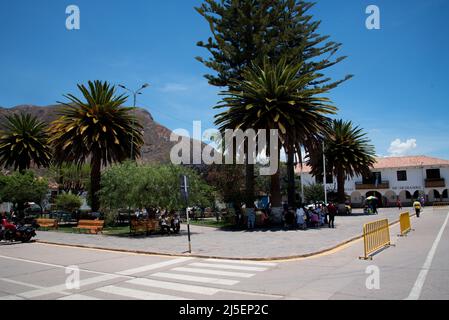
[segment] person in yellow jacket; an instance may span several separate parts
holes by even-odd
[[[419,218],[420,217],[420,213],[422,208],[421,203],[419,201],[415,201],[413,205],[413,208],[414,206],[416,212],[416,216]]]

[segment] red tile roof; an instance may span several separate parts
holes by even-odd
[[[390,157],[376,158],[376,164],[374,164],[373,169],[401,168],[413,167],[430,166],[449,166],[449,160],[445,160],[426,156],[405,156],[403,157]],[[303,169],[303,173],[309,173],[312,169],[304,164]],[[295,170],[297,174],[301,174],[301,169],[299,164]]]

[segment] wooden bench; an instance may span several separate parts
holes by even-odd
[[[133,219],[135,220],[131,220],[130,229],[131,227],[131,233],[135,234],[140,233],[146,233],[147,235],[153,232],[157,232],[160,229],[158,221],[153,219],[145,220],[137,220]]]
[[[78,222],[78,226],[73,228],[74,231],[77,231],[81,233],[82,231],[87,232],[91,234],[97,234],[103,231],[104,225],[104,221],[102,220],[81,220]]]
[[[47,229],[52,229],[50,228],[58,229],[58,221],[55,219],[47,219],[39,218],[41,219],[37,219],[36,222],[39,226],[39,230],[40,228]]]

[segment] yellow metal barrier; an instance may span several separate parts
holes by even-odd
[[[400,236],[404,236],[408,234],[411,230],[412,232],[411,223],[410,214],[409,212],[405,212],[400,215],[400,229],[401,233]]]
[[[383,248],[391,246],[390,234],[389,227],[389,222],[386,218],[385,220],[381,220],[370,223],[365,224],[363,228],[364,244],[364,249],[365,253],[364,257],[360,257],[359,259],[372,260],[372,254],[378,251]]]

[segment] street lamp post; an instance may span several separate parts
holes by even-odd
[[[327,204],[327,183],[326,168],[326,164],[325,147],[325,143],[323,140],[323,176],[324,188],[325,200],[325,204]]]
[[[150,86],[148,83],[143,84],[138,90],[132,90],[121,84],[117,85],[121,88],[129,92],[133,95],[133,108],[136,108],[137,100],[137,95],[139,95],[143,93],[141,91]],[[135,159],[134,158],[134,129],[131,133],[131,160]],[[135,120],[133,116],[133,130],[135,125]]]

